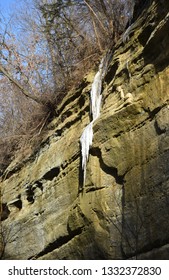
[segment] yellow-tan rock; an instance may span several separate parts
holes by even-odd
[[[169,38],[168,34],[169,26],[169,2],[165,0],[146,2],[151,3],[133,25],[128,34],[125,42],[121,39],[113,51],[113,55],[103,85],[103,92],[102,107],[100,116],[94,124],[94,137],[87,166],[87,175],[85,185],[82,189],[82,178],[80,144],[79,140],[84,128],[89,122],[89,95],[94,74],[88,75],[77,89],[70,92],[64,99],[58,109],[59,116],[49,125],[49,133],[38,151],[27,160],[18,163],[14,162],[9,166],[1,182],[2,217],[1,226],[3,234],[1,238],[1,246],[2,258],[7,259],[133,259],[169,259],[169,121]],[[5,239],[5,247],[3,252],[3,243]]]

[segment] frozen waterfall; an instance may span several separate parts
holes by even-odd
[[[80,139],[81,146],[82,162],[82,168],[84,176],[83,180],[85,180],[86,174],[86,166],[88,159],[89,153],[89,149],[92,144],[93,136],[93,121],[89,123],[85,128]]]
[[[90,109],[91,107],[91,112],[90,112],[92,120],[85,128],[80,139],[81,149],[82,160],[83,180],[83,184],[85,183],[86,173],[86,168],[89,155],[89,150],[92,145],[93,135],[93,124],[95,120],[99,117],[100,113],[102,94],[101,96],[102,90],[102,82],[105,76],[111,55],[109,51],[104,58],[100,61],[99,69],[94,78],[94,80],[92,84],[90,95],[90,100],[91,104]]]

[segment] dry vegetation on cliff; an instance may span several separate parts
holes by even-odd
[[[84,76],[86,72],[94,66],[104,51],[115,44],[123,31],[129,18],[131,17],[133,5],[133,1],[129,0],[126,1],[106,0],[77,1],[73,0],[47,1],[38,0],[26,1],[21,0],[18,7],[15,8],[13,14],[8,18],[0,14],[0,25],[1,29],[0,38],[0,147],[0,168],[1,172],[6,168],[9,163],[15,156],[18,150],[23,153],[23,158],[26,154],[30,154],[34,146],[41,142],[42,134],[47,124],[55,115],[57,106],[69,90],[71,88],[77,86]]]

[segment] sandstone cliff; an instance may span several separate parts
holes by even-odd
[[[89,112],[90,104],[89,95],[93,78],[95,73],[90,73],[76,90],[69,93],[58,108],[58,116],[49,126],[49,132],[39,150],[27,160],[22,159],[19,164],[12,163],[3,177],[1,184],[2,206],[1,239],[1,245],[5,244],[3,258],[8,259],[124,259],[128,258],[149,259],[169,259],[169,101],[169,47],[169,1],[165,0],[147,1],[146,9],[128,29],[112,53],[112,58],[103,84],[102,95],[102,107],[100,116],[93,125],[94,136],[87,166],[85,186],[82,186],[82,178],[80,144],[79,140],[85,126],[90,120]]]

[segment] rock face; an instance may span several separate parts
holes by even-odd
[[[79,140],[84,128],[89,122],[89,94],[94,74],[88,75],[77,89],[69,93],[63,101],[58,110],[58,117],[49,126],[49,134],[39,150],[26,161],[11,164],[1,182],[2,209],[1,220],[1,253],[3,259],[128,259],[169,259],[169,101],[169,47],[169,1],[165,0],[147,1],[146,9],[128,29],[113,51],[113,55],[104,82],[101,114],[93,126],[94,137],[87,166],[85,186],[82,187],[81,157]]]

